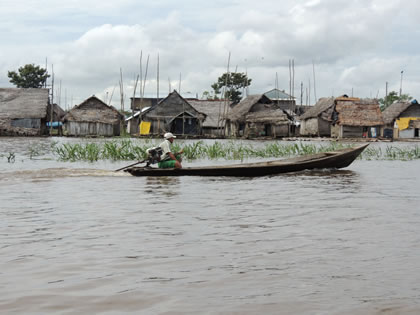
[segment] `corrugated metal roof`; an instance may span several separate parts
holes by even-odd
[[[295,98],[286,93],[285,92],[278,89],[273,89],[263,94],[266,96],[270,99],[273,100],[291,100],[295,99]]]

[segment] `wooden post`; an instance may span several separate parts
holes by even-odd
[[[278,73],[276,72],[275,86],[277,98],[277,105],[279,105],[279,92],[278,77]]]
[[[53,115],[54,96],[54,75],[53,64],[52,67],[52,95],[51,100],[50,119],[50,136],[52,136],[52,131]]]
[[[294,63],[294,59],[292,59],[292,98],[294,98],[294,80],[295,76]]]
[[[122,68],[120,68],[120,97],[121,111],[124,111],[124,90],[123,79]]]
[[[139,75],[138,74],[135,83],[133,95],[131,107],[132,111],[132,117],[130,125],[130,135],[132,130],[133,131],[137,129],[137,125],[135,128],[133,127],[134,117],[134,113],[135,97],[137,85],[139,79]],[[140,135],[140,131],[139,129],[139,133]]]
[[[308,104],[311,105],[311,82],[309,78],[308,87]]]
[[[315,73],[314,60],[313,62],[313,71],[314,87],[314,91],[315,103],[317,102],[316,89],[316,82]]]
[[[292,89],[291,82],[291,59],[289,59],[289,100],[291,100]]]
[[[139,94],[141,99],[142,92],[143,82],[142,64],[142,50],[141,50],[139,63],[139,67],[140,81],[140,86],[139,84],[140,89]]]
[[[141,123],[142,119],[142,110],[144,91],[147,78],[147,74],[149,61],[149,54],[147,60],[146,64],[146,68],[145,75],[143,82],[143,87],[141,92],[140,103],[140,109],[139,120],[139,124]]]
[[[159,101],[159,54],[158,52],[157,59],[157,98],[156,105]]]
[[[403,75],[403,71],[401,71],[401,75],[400,88],[399,95],[401,98],[402,93],[402,89]]]
[[[302,107],[303,103],[303,82],[301,82],[301,98],[300,96],[301,100],[300,104]]]
[[[227,104],[228,101],[225,96],[224,99],[224,104],[223,115],[221,118],[221,127],[222,131],[226,126],[226,122],[227,110],[228,105]],[[225,85],[227,86],[229,79],[230,74],[229,71],[230,64],[231,52],[229,52],[227,67],[227,72],[226,81]],[[235,72],[237,72],[236,69]]]
[[[111,93],[111,95],[109,101],[108,106],[112,106],[111,105],[112,98],[116,87],[116,85],[115,85]]]

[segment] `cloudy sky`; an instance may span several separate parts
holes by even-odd
[[[120,109],[120,68],[123,74],[124,93],[127,99],[132,96],[135,79],[140,72],[140,58],[141,54],[142,78],[146,76],[146,61],[149,56],[144,94],[149,97],[157,95],[157,76],[159,72],[159,91],[161,96],[166,96],[170,89],[179,89],[184,97],[202,96],[204,91],[211,91],[211,85],[227,68],[230,53],[230,71],[246,72],[251,79],[250,94],[263,93],[275,87],[277,76],[279,88],[289,91],[289,59],[294,61],[294,93],[300,105],[301,83],[303,83],[303,103],[314,103],[315,98],[347,94],[359,97],[384,97],[386,82],[388,82],[388,91],[399,91],[402,77],[402,91],[420,99],[420,2],[415,0],[216,0],[209,1],[193,0],[121,0],[117,1],[99,0],[0,0],[0,87],[12,87],[6,73],[30,62],[45,67],[47,61],[49,72],[54,71],[56,98],[63,108],[78,104],[91,95],[95,95]]]

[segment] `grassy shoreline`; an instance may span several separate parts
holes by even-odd
[[[245,144],[233,141],[227,142],[220,142],[216,141],[212,144],[207,144],[200,140],[190,144],[177,143],[173,145],[173,150],[177,151],[184,148],[184,160],[209,159],[243,160],[247,158],[281,158],[335,150],[352,146],[353,145],[337,142],[330,142],[319,145],[312,143],[298,142],[300,143],[272,143],[257,147],[250,144]],[[108,160],[117,161],[124,160],[131,161],[144,159],[146,156],[146,150],[155,145],[152,143],[147,143],[143,145],[136,145],[129,139],[113,140],[100,143],[83,143],[53,145],[51,149],[55,156],[61,161],[85,161],[94,162],[100,160]],[[369,160],[413,160],[420,159],[420,146],[417,145],[409,148],[402,149],[392,145],[388,145],[384,150],[380,148],[368,147],[359,158]]]

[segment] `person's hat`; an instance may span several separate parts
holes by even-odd
[[[164,136],[165,139],[175,138],[177,137],[172,134],[173,133],[167,132],[169,133],[165,133]]]

